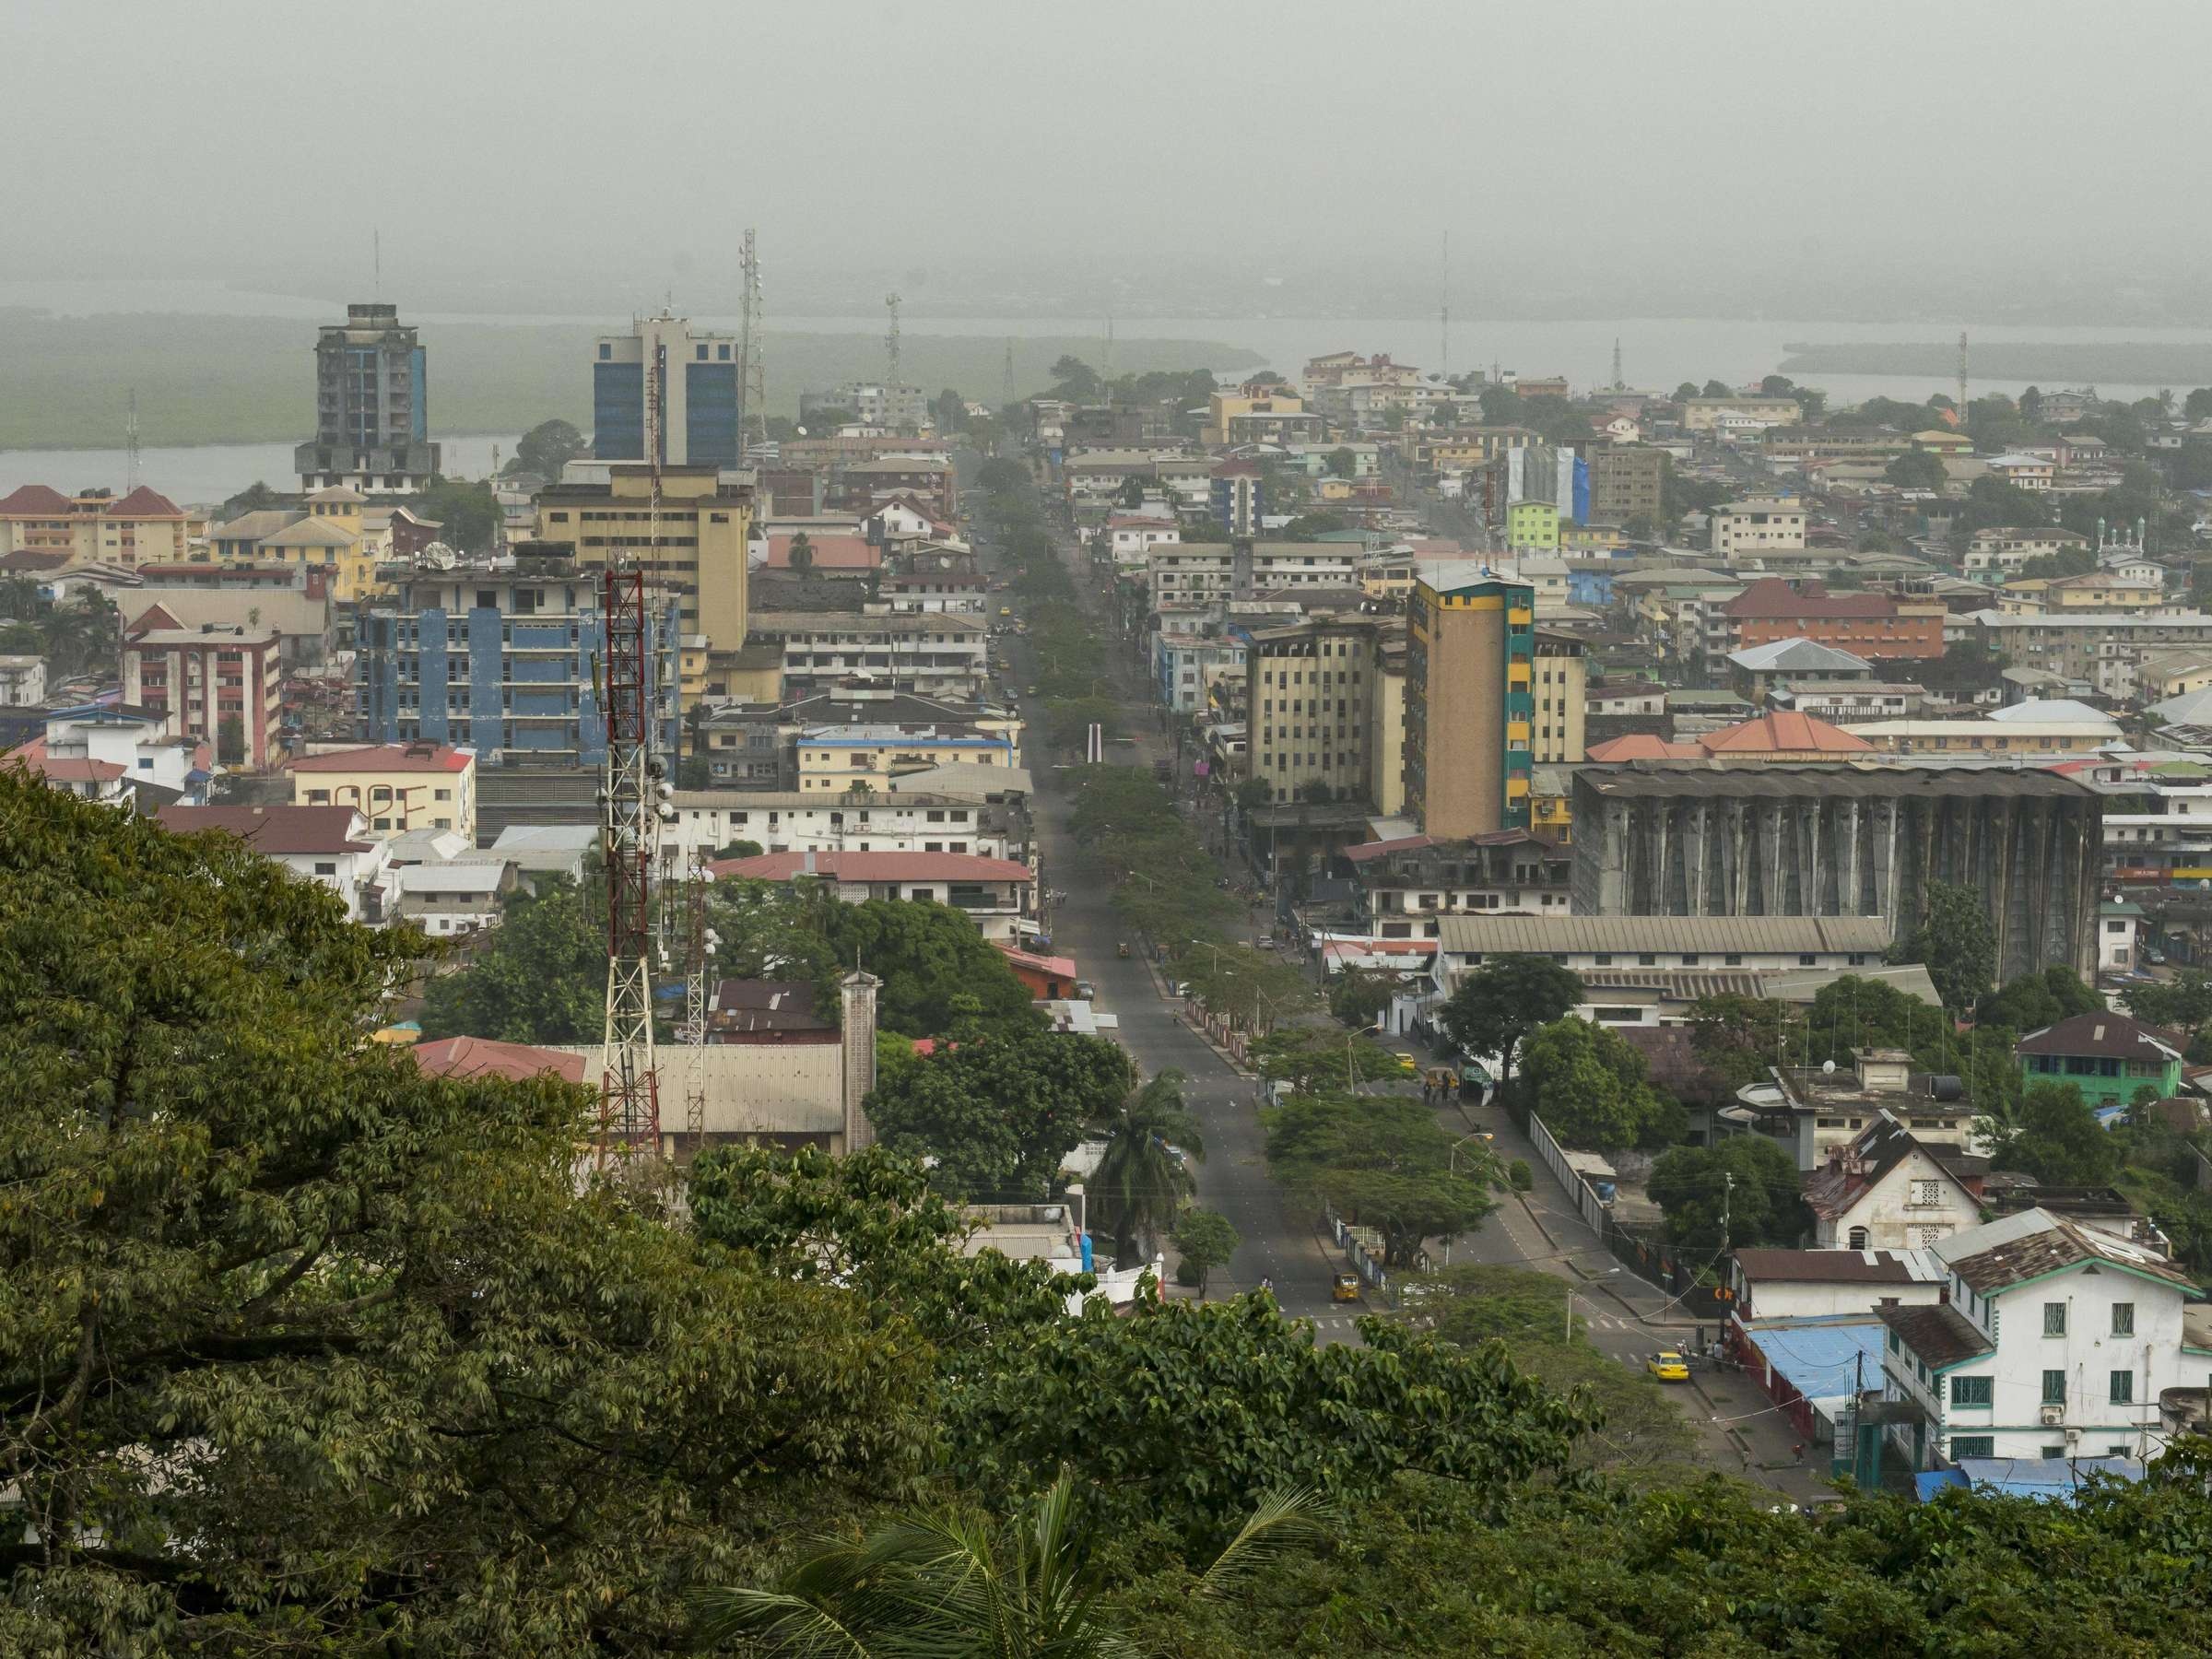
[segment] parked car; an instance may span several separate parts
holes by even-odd
[[[1647,1361],[1647,1371],[1661,1382],[1686,1382],[1690,1379],[1688,1366],[1681,1353],[1670,1350],[1659,1352]]]

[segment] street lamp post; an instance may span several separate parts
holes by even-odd
[[[1456,1177],[1456,1159],[1460,1150],[1471,1142],[1487,1138],[1486,1133],[1478,1131],[1463,1136],[1453,1144],[1448,1155],[1448,1173]],[[1451,1264],[1452,1239],[1447,1237],[1444,1243],[1444,1265],[1447,1268]]]
[[[1571,1345],[1572,1336],[1572,1310],[1576,1292],[1571,1282],[1566,1294],[1565,1318],[1563,1340]],[[1621,1267],[1616,1266],[1607,1270],[1606,1274],[1595,1277],[1602,1277],[1615,1276],[1621,1272]]]

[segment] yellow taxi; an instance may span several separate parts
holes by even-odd
[[[1662,1351],[1647,1360],[1647,1371],[1661,1382],[1687,1382],[1689,1378],[1688,1368],[1682,1355],[1674,1351]]]
[[[1335,1301],[1355,1301],[1360,1300],[1360,1282],[1357,1274],[1347,1269],[1335,1273],[1332,1288],[1332,1300]]]

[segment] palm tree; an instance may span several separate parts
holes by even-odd
[[[1090,1539],[1074,1477],[1064,1469],[1055,1483],[1006,1524],[959,1512],[894,1518],[855,1543],[833,1542],[793,1568],[775,1589],[717,1588],[695,1597],[697,1633],[711,1642],[749,1636],[763,1653],[831,1659],[1133,1659],[1137,1650],[1104,1622],[1098,1605],[1100,1582],[1090,1567]],[[1326,1535],[1330,1515],[1312,1489],[1269,1493],[1199,1579],[1195,1594],[1214,1600],[1230,1593],[1290,1546]]]
[[[1150,1256],[1149,1243],[1169,1228],[1182,1202],[1195,1191],[1190,1161],[1205,1158],[1199,1127],[1181,1092],[1185,1075],[1171,1068],[1156,1075],[1124,1101],[1104,1126],[1105,1147],[1090,1191],[1102,1224],[1112,1230],[1117,1267],[1131,1267]]]

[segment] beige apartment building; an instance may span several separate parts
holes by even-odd
[[[1500,576],[1477,560],[1427,567],[1415,594],[1409,619],[1405,778],[1407,807],[1428,835],[1449,840],[1529,825],[1534,714],[1534,592],[1527,584]]]
[[[119,498],[100,492],[72,497],[42,485],[25,485],[0,499],[0,556],[25,553],[62,557],[71,565],[98,562],[126,568],[186,560],[193,537],[206,534],[206,520],[195,520],[152,488],[142,486]]]
[[[1380,623],[1373,617],[1347,616],[1312,618],[1295,625],[1253,632],[1246,653],[1249,777],[1268,783],[1274,802],[1292,802],[1307,785],[1324,785],[1333,800],[1357,799],[1368,793],[1371,704],[1375,689]]]
[[[661,467],[657,536],[654,530],[651,468],[643,464],[616,463],[606,483],[565,482],[549,487],[536,497],[537,540],[566,547],[580,566],[597,570],[626,557],[653,582],[680,596],[683,635],[703,636],[711,665],[733,659],[745,645],[747,629],[747,544],[754,506],[750,485],[724,482],[714,465]]]
[[[1724,418],[1731,416],[1763,421],[1773,427],[1794,426],[1802,420],[1802,409],[1794,398],[1754,395],[1740,395],[1716,398],[1691,398],[1682,403],[1684,429],[1692,433],[1711,433],[1721,429]]]
[[[1369,700],[1368,758],[1368,796],[1378,815],[1394,816],[1404,810],[1406,794],[1404,772],[1406,724],[1408,639],[1403,620],[1394,619],[1378,635],[1372,693]]]
[[[1585,732],[1586,674],[1585,643],[1580,636],[1565,630],[1539,626],[1535,632],[1533,677],[1535,705],[1531,741],[1535,764],[1579,764],[1586,759]]]
[[[1806,514],[1802,502],[1787,498],[1750,499],[1721,505],[1712,513],[1712,548],[1726,559],[1773,551],[1803,550],[1806,546]]]

